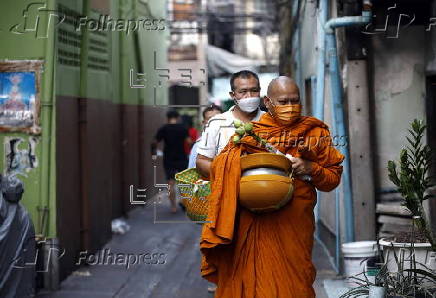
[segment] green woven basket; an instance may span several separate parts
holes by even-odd
[[[196,168],[190,168],[176,174],[175,178],[182,197],[182,203],[185,207],[187,216],[193,221],[205,221],[207,217],[208,204],[209,204],[207,197],[211,193],[210,182],[205,180],[202,184],[197,183],[201,178],[200,174]]]

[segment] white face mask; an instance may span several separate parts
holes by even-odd
[[[242,111],[249,113],[253,112],[258,109],[258,108],[260,104],[260,97],[251,97],[247,98],[243,98],[239,100],[235,100],[236,103]]]

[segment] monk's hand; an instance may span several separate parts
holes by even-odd
[[[313,163],[311,161],[296,157],[291,157],[287,156],[291,162],[292,163],[292,167],[294,174],[298,176],[305,175],[310,175],[310,174],[312,171],[312,165]]]

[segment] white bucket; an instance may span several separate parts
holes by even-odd
[[[377,255],[377,241],[362,241],[356,242],[346,243],[342,244],[342,251],[344,259],[344,274],[348,280],[349,276],[354,276],[361,273],[366,272],[366,261],[369,257],[373,257]],[[349,287],[355,287],[358,285],[352,280],[347,281]],[[363,274],[357,277],[364,279]]]

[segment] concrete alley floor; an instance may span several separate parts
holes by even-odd
[[[123,235],[114,235],[112,239],[104,248],[115,254],[120,253],[126,254],[165,253],[159,261],[165,258],[165,264],[140,264],[134,265],[127,269],[125,265],[105,265],[83,266],[61,283],[60,289],[53,293],[39,293],[36,297],[89,298],[101,298],[111,297],[134,298],[140,297],[153,298],[202,298],[213,297],[213,294],[207,292],[208,282],[200,277],[200,262],[199,241],[201,226],[190,222],[180,209],[177,214],[170,214],[167,200],[163,200],[155,209],[153,205],[137,208],[132,211],[127,222],[131,227],[130,231]],[[318,297],[323,298],[327,297],[321,282],[326,278],[331,278],[335,276],[324,252],[317,243],[312,254],[318,271],[317,280],[314,286]],[[154,223],[155,217],[160,223]]]

